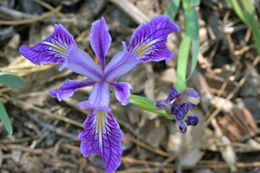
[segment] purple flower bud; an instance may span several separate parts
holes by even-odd
[[[161,109],[165,107],[170,105],[170,103],[165,100],[159,100],[155,102],[155,106],[157,109]]]
[[[179,129],[181,133],[185,134],[187,131],[187,124],[185,123],[186,122],[180,121],[178,125],[179,125]]]
[[[200,97],[199,93],[194,89],[192,88],[188,88],[186,89],[182,92],[181,99],[187,101],[185,102],[190,102],[191,104],[196,105],[200,102]]]
[[[173,103],[171,106],[171,114],[176,115],[176,119],[179,120],[181,120],[185,118],[185,116],[189,110],[189,106],[188,105],[184,103],[180,104]]]
[[[199,93],[194,89],[192,88],[188,88],[186,89],[181,93],[188,96],[190,97],[197,98],[201,97],[200,96]]]
[[[175,88],[171,88],[169,94],[169,95],[166,100],[169,101],[169,102],[178,97],[181,95]]]
[[[186,121],[187,125],[196,126],[199,122],[200,121],[198,116],[196,115],[190,115],[186,118],[185,123]]]

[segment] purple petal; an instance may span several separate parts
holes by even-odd
[[[187,124],[185,123],[186,122],[180,121],[178,125],[179,125],[179,129],[181,133],[185,134],[187,131]]]
[[[169,94],[166,100],[170,102],[171,101],[174,99],[175,99],[181,95],[175,88],[171,88],[169,92]]]
[[[166,45],[168,35],[173,32],[177,32],[179,31],[179,27],[172,21],[166,16],[159,16],[154,18],[149,22],[149,23],[141,25],[136,29],[131,38],[130,43],[128,49],[130,51],[135,51],[137,55],[141,62],[155,61],[159,61],[164,60],[168,61],[173,57],[173,53],[169,51]]]
[[[103,81],[100,82],[95,84],[93,89],[89,97],[89,99],[88,101],[84,101],[79,104],[80,107],[84,109],[91,109],[107,111],[110,110],[108,106],[110,101],[109,84]]]
[[[184,102],[189,103],[195,106],[195,105],[199,104],[200,100],[200,96],[198,92],[194,89],[192,88],[189,88],[185,89],[182,93],[181,98],[183,101]]]
[[[102,16],[102,18],[96,21],[92,24],[90,35],[90,41],[92,48],[94,51],[97,57],[98,57],[102,68],[104,69],[104,68],[106,64],[105,57],[111,44],[111,37],[108,31],[108,27],[104,18]]]
[[[136,57],[135,53],[132,51],[133,52],[128,52],[126,47],[125,42],[123,42],[124,50],[115,55],[110,62],[105,68],[105,79],[109,81],[113,80],[125,74],[136,66],[139,62]]]
[[[166,107],[166,106],[170,106],[171,105],[169,101],[165,100],[159,100],[155,102],[155,107],[158,109],[162,109]]]
[[[123,138],[123,135],[118,124],[113,115],[112,112],[108,112],[92,110],[89,114],[83,125],[85,129],[79,134],[78,139],[81,140],[80,150],[84,157],[87,157],[92,154],[98,154],[104,160],[105,170],[106,173],[110,173],[115,171],[120,166],[121,162],[120,157],[121,159],[122,151],[121,142]]]
[[[131,95],[130,91],[132,88],[130,84],[126,82],[116,82],[118,83],[113,83],[112,85],[115,91],[116,97],[121,103],[123,105],[125,105],[129,103],[128,97]]]
[[[55,64],[64,62],[66,58],[67,58],[66,53],[70,46],[76,44],[74,39],[72,35],[60,24],[56,24],[54,27],[54,32],[46,39],[32,47],[29,47],[25,45],[22,45],[19,49],[20,53],[33,63],[37,65],[50,63],[51,64]]]
[[[187,104],[183,103],[184,104],[179,104],[173,103],[171,106],[171,114],[175,115],[177,120],[183,120],[188,112],[189,110],[189,106]]]
[[[160,109],[171,106],[171,104],[172,100],[173,100],[180,96],[181,95],[175,88],[171,88],[169,92],[169,93],[168,97],[164,100],[159,100],[155,102],[155,107],[158,109]]]
[[[195,89],[191,88],[187,88],[181,93],[190,97],[196,98],[200,98],[200,95],[199,94]]]
[[[198,116],[196,115],[190,115],[186,118],[185,123],[186,121],[187,125],[196,126],[199,122],[200,121]]]
[[[63,64],[60,69],[61,71],[63,68],[67,68],[75,72],[76,73],[83,75],[94,81],[98,81],[102,79],[102,71],[100,66],[93,61],[89,55],[84,51],[78,48],[77,45],[72,45],[74,46],[71,46],[67,53],[68,58],[69,57]]]
[[[49,93],[51,96],[52,97],[57,97],[57,98],[59,101],[64,100],[64,99],[72,96],[74,92],[81,88],[93,85],[96,82],[92,81],[86,81],[82,82],[70,80],[66,82],[59,88],[61,89],[58,89],[50,90]]]

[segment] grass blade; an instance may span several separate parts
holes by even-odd
[[[191,38],[190,37],[186,35],[182,40],[180,46],[178,55],[177,68],[177,72],[176,89],[180,92],[182,92],[186,87],[186,76],[188,60],[190,46],[191,42]]]
[[[200,0],[192,0],[194,1],[187,0],[183,0],[182,2],[184,10],[185,20],[185,36],[182,41],[180,45],[178,57],[177,68],[177,74],[176,89],[181,92],[182,91],[186,88],[186,83],[189,78],[196,68],[200,42],[199,35],[199,29],[198,16],[195,7],[197,5],[199,5]],[[188,77],[186,77],[189,57],[190,48],[191,46],[191,54],[192,52],[191,63],[190,72]]]
[[[191,54],[192,55],[191,60],[191,65],[190,69],[189,76],[187,79],[187,81],[195,70],[197,63],[198,56],[199,50],[200,41],[199,34],[199,22],[198,15],[197,13],[194,5],[199,5],[199,1],[197,2],[192,2],[194,3],[193,6],[190,6],[193,4],[190,4],[184,5],[184,9],[186,14],[185,15],[185,19],[187,22],[187,34],[188,32],[191,36],[192,41]]]
[[[180,0],[170,0],[168,7],[165,12],[164,14],[168,16],[172,19],[174,19],[176,15],[180,4]]]

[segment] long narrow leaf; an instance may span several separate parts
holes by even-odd
[[[195,7],[201,2],[198,0],[182,0],[182,4],[184,9],[185,23],[185,36],[182,41],[180,45],[178,57],[177,70],[177,74],[176,89],[181,92],[182,91],[186,88],[186,83],[189,78],[194,71],[196,67],[199,50],[200,39],[199,38],[199,29],[198,16]],[[190,72],[188,77],[186,77],[187,75],[187,70],[189,57],[190,47],[191,49],[191,55],[192,55],[191,59]]]
[[[232,7],[235,11],[236,13],[244,23],[247,23],[246,19],[244,15],[243,11],[240,6],[238,1],[236,0],[228,0],[228,1]]]
[[[256,48],[258,52],[259,56],[260,54],[260,28],[259,21],[258,21],[255,9],[251,1],[249,0],[242,0],[242,3],[245,10],[244,11],[246,19],[248,22],[248,27],[252,30],[254,41],[255,39]]]
[[[163,109],[158,109],[154,106],[154,102],[151,100],[147,98],[140,96],[136,95],[132,95],[129,97],[130,103],[131,103],[140,108],[147,111],[151,112],[156,113],[165,117],[169,119],[174,119],[174,116],[166,113],[167,112]]]
[[[13,133],[13,129],[9,120],[8,115],[2,102],[0,102],[0,118],[2,122],[8,133]]]
[[[186,87],[186,76],[188,60],[190,46],[191,42],[191,38],[190,37],[186,35],[182,40],[180,46],[178,56],[177,68],[177,72],[176,89],[180,92],[182,92]]]
[[[191,55],[192,55],[191,60],[191,65],[189,77],[188,76],[187,81],[195,70],[197,64],[197,60],[199,51],[200,40],[199,35],[199,22],[198,15],[197,13],[194,5],[199,5],[200,1],[199,0],[195,2],[193,2],[194,0],[192,2],[191,4],[184,5],[185,14],[185,18],[187,25],[187,32],[190,33],[191,33],[192,40]],[[191,6],[192,5],[194,6]]]
[[[164,14],[168,16],[172,19],[174,19],[176,15],[180,4],[180,0],[170,0],[168,7],[165,12]]]
[[[198,6],[200,4],[200,0],[191,0],[191,5],[194,6]]]

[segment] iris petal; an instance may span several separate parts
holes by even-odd
[[[132,88],[130,84],[126,82],[116,82],[118,83],[113,83],[112,86],[113,87],[115,91],[116,97],[118,100],[119,101],[120,101],[122,105],[125,105],[129,103],[128,97],[131,95],[130,91]]]
[[[62,65],[60,69],[61,71],[63,68],[67,68],[75,72],[76,73],[86,76],[90,79],[96,81],[98,81],[102,79],[102,71],[100,66],[94,62],[92,58],[89,55],[89,54],[82,50],[77,47],[77,45],[72,45],[74,46],[71,46],[67,53],[68,58]]]
[[[79,104],[80,107],[84,109],[89,109],[102,110],[109,111],[110,109],[108,106],[110,101],[109,88],[109,84],[103,81],[100,82],[95,84],[93,89],[89,97],[89,99],[88,101],[84,101]]]
[[[108,27],[104,18],[102,16],[102,18],[96,21],[92,24],[90,36],[90,41],[92,48],[94,51],[97,57],[98,57],[102,68],[104,68],[106,64],[105,57],[106,56],[111,44],[111,37],[108,31]]]
[[[56,98],[60,101],[72,96],[74,92],[81,88],[93,85],[96,82],[92,81],[86,81],[82,82],[70,80],[66,82],[58,89],[50,90],[49,93],[51,96],[52,97],[58,97]]]
[[[112,112],[98,111],[94,110],[89,113],[83,125],[85,129],[79,134],[78,139],[81,140],[80,150],[84,157],[87,157],[92,154],[98,154],[104,160],[105,170],[106,173],[111,173],[115,171],[121,163],[121,159],[122,151],[121,142],[123,138],[122,130],[121,132],[119,125],[113,116]]]
[[[141,25],[136,29],[131,38],[130,43],[128,49],[130,51],[135,51],[138,58],[141,62],[155,61],[159,61],[164,60],[169,61],[172,56],[173,58],[173,54],[166,46],[167,38],[170,33],[179,31],[179,27],[172,21],[166,16],[160,16],[153,18],[149,23]]]
[[[109,81],[113,80],[125,74],[136,66],[139,62],[136,57],[135,52],[129,52],[126,47],[125,42],[123,42],[124,50],[115,55],[110,62],[105,68],[105,79]]]
[[[37,65],[50,63],[51,64],[63,63],[67,58],[66,53],[70,46],[76,44],[74,39],[72,35],[60,24],[56,24],[54,28],[54,32],[46,39],[32,47],[27,47],[29,46],[24,45],[19,48],[20,53],[33,63]]]

